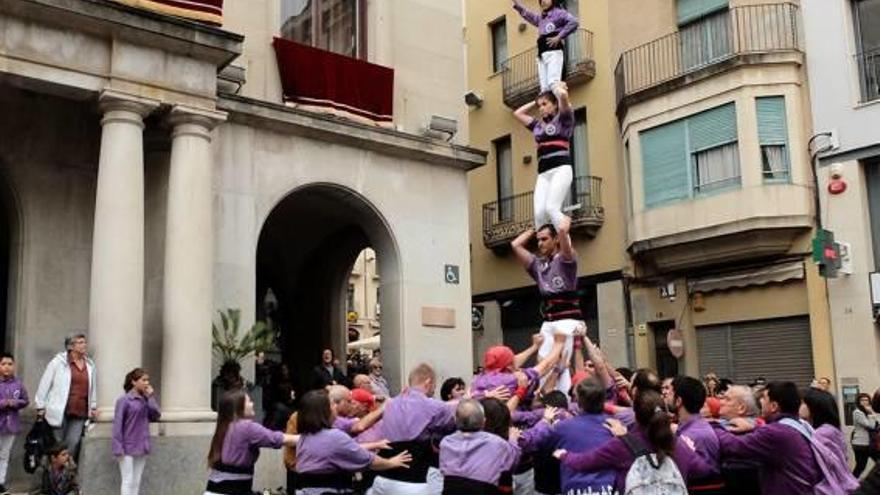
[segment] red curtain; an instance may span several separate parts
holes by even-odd
[[[274,38],[273,45],[276,52],[285,100],[306,104],[331,107],[379,122],[391,122],[393,114],[393,95],[394,73],[392,69],[297,43],[281,38]]]

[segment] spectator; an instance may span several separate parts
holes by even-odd
[[[872,456],[872,452],[869,446],[872,432],[880,428],[880,422],[872,406],[871,398],[868,394],[862,393],[857,396],[856,408],[853,412],[853,423],[854,427],[851,441],[855,458],[855,467],[852,474],[858,478],[865,470],[869,457],[873,459],[876,464],[879,458],[876,454]]]
[[[87,355],[87,341],[84,333],[75,333],[65,338],[64,342],[66,351],[58,353],[48,364],[43,374],[34,400],[38,416],[44,417],[52,428],[57,440],[65,442],[74,460],[78,460],[81,440],[87,420],[97,418],[96,383],[96,372],[94,363]]]
[[[80,487],[78,482],[76,466],[67,447],[64,442],[59,442],[49,448],[47,457],[34,474],[34,484],[29,495],[80,495]]]
[[[813,438],[826,448],[829,453],[824,460],[826,466],[835,465],[834,471],[842,474],[853,490],[858,484],[856,478],[850,473],[846,450],[846,445],[841,428],[841,424],[836,400],[832,394],[821,389],[811,388],[805,391],[800,409],[800,417],[814,428]]]
[[[383,363],[377,358],[372,358],[369,363],[369,375],[372,385],[372,392],[376,398],[380,401],[390,397],[390,391],[388,383],[386,379],[383,375]]]
[[[344,375],[335,363],[334,354],[331,349],[324,349],[322,353],[322,359],[321,364],[315,366],[312,372],[311,389],[323,389],[330,385],[345,385],[347,381]]]
[[[289,368],[287,364],[283,363],[273,368],[272,376],[269,387],[264,393],[268,394],[270,406],[266,412],[264,424],[267,428],[278,431],[283,429],[290,415],[294,411],[296,396],[292,378]]]

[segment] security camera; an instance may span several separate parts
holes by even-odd
[[[470,91],[465,94],[464,99],[465,103],[469,106],[479,108],[483,105],[484,100],[482,96],[473,91]]]

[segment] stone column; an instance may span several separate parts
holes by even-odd
[[[172,108],[169,121],[173,128],[168,188],[163,303],[163,340],[161,398],[163,421],[209,421],[216,418],[210,407],[212,351],[211,344],[211,326],[213,315],[213,247],[214,243],[211,132],[214,126],[225,120],[225,113],[180,106]]]
[[[111,420],[115,401],[120,392],[118,385],[128,371],[141,365],[144,275],[144,191],[143,118],[159,105],[156,101],[107,90],[100,95],[99,102],[103,115],[101,144],[99,158],[93,238],[90,287],[89,336],[96,361],[97,370],[102,381],[97,390],[100,420]]]

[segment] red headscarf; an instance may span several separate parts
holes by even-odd
[[[484,357],[484,369],[487,371],[502,371],[513,365],[514,359],[514,353],[508,346],[493,346],[486,350]]]
[[[370,409],[374,408],[375,403],[375,399],[373,395],[369,392],[365,390],[361,389],[353,389],[351,392],[351,399],[356,402],[361,403],[365,405]]]

